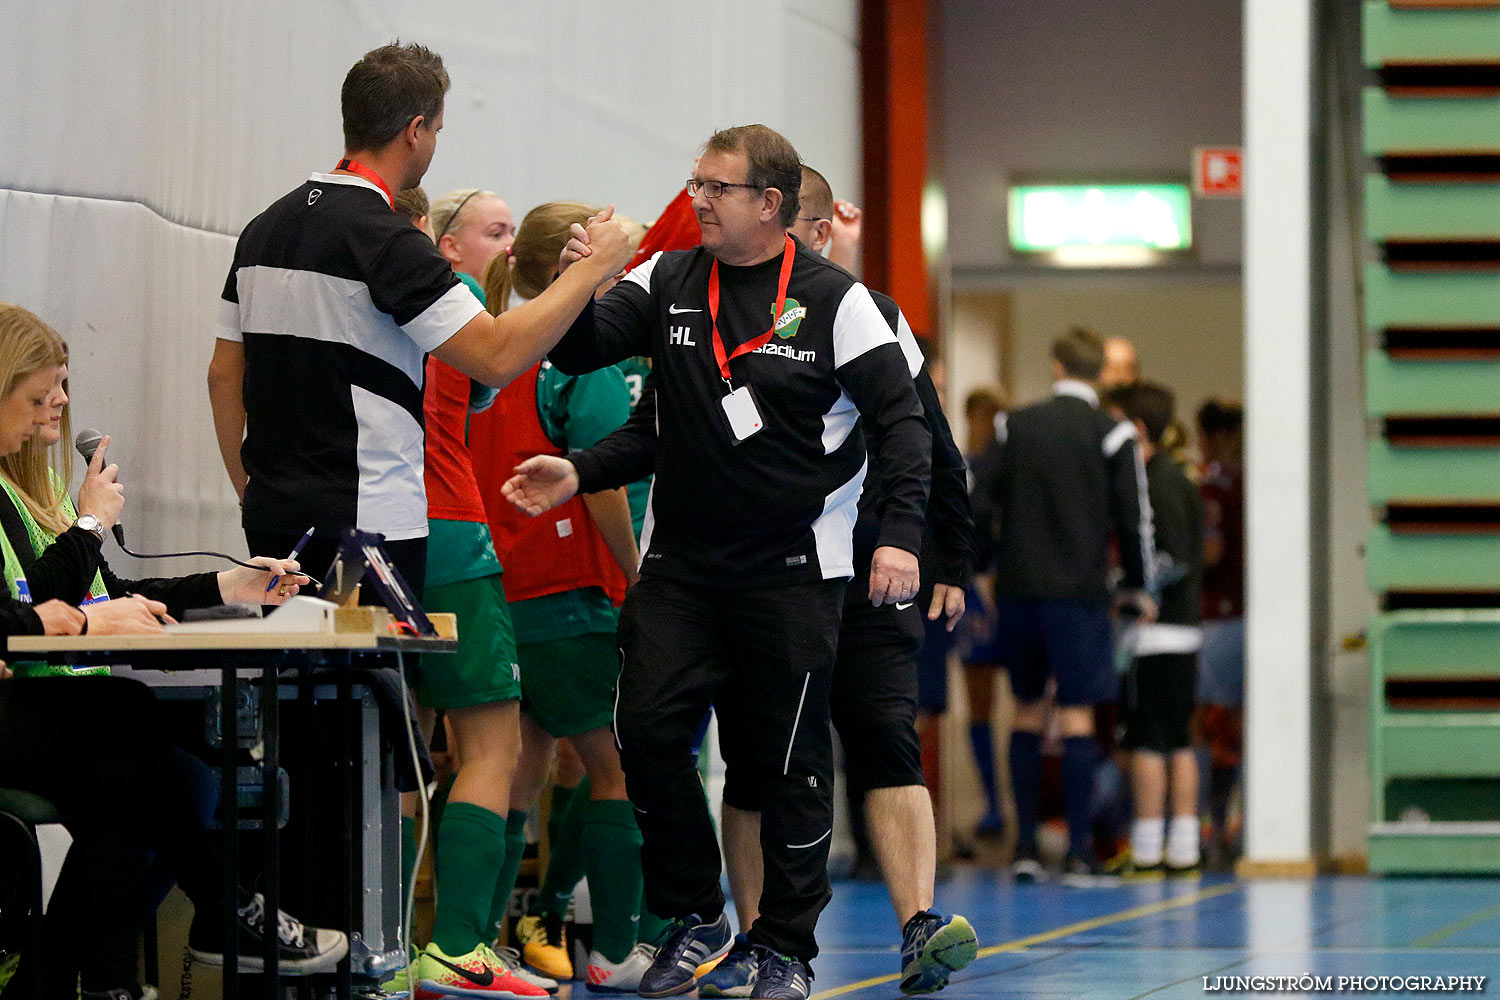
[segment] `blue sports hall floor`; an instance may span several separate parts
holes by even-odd
[[[1083,888],[1055,884],[1013,885],[1007,876],[961,869],[937,887],[938,908],[967,915],[979,934],[980,956],[938,995],[946,1000],[1009,998],[1076,1000],[1193,997],[1232,992],[1305,992],[1288,984],[1236,982],[1228,977],[1306,977],[1307,993],[1393,996],[1422,991],[1421,976],[1452,987],[1449,977],[1487,977],[1481,991],[1500,997],[1500,879],[1334,877],[1294,881],[1238,881],[1225,877],[1162,880]],[[815,998],[847,997],[874,1000],[897,997],[898,931],[882,885],[840,881],[818,927],[823,953],[815,963]],[[1228,989],[1212,990],[1226,976]],[[590,995],[575,983],[574,996]]]

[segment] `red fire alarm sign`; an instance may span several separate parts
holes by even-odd
[[[1243,193],[1243,149],[1232,147],[1194,149],[1193,158],[1193,185],[1195,194],[1204,197],[1240,197]]]

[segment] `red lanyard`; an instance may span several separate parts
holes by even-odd
[[[335,169],[346,170],[373,183],[383,192],[388,203],[394,211],[394,199],[389,188],[381,177],[371,169],[355,160],[344,158],[339,161]]]
[[[795,252],[795,243],[788,234],[779,277],[778,288],[771,328],[765,334],[739,345],[734,351],[726,356],[725,349],[717,327],[717,315],[720,297],[719,293],[718,260],[714,260],[710,271],[708,296],[712,327],[712,338],[715,355],[723,378],[727,383],[731,379],[729,361],[742,355],[754,352],[768,343],[775,332],[775,326],[784,308]]]

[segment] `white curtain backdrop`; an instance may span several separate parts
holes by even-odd
[[[215,312],[238,231],[252,216],[315,170],[330,170],[342,149],[338,90],[347,68],[366,50],[396,38],[423,42],[443,55],[452,79],[437,156],[423,186],[433,198],[454,187],[495,189],[521,214],[539,202],[561,198],[616,203],[620,211],[649,223],[689,174],[696,148],[714,128],[761,121],[785,133],[842,197],[858,200],[859,140],[856,0],[508,0],[285,2],[0,0],[0,298],[40,313],[71,343],[74,428],[97,426],[117,439],[109,455],[123,464],[128,539],[137,551],[213,547],[243,554],[238,511],[215,446],[205,384]],[[106,554],[124,576],[217,566],[203,561],[142,566],[109,545]]]

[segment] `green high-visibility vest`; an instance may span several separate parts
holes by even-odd
[[[56,541],[56,536],[37,523],[15,486],[0,475],[0,487],[18,512],[30,539],[33,557],[40,557],[47,547]],[[12,599],[32,603],[22,566],[6,533],[0,529],[0,552],[4,559],[4,578]],[[27,661],[10,664],[17,677],[58,676],[92,676],[109,674],[108,666],[76,667],[49,664],[43,661]],[[66,487],[54,471],[48,469],[54,489],[61,497],[63,510],[73,520],[77,519],[76,509],[67,494]],[[108,600],[109,596],[101,574],[97,570],[90,585],[88,601]]]

